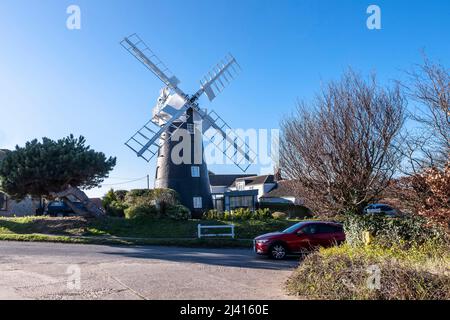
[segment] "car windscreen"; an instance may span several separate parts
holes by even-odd
[[[300,222],[298,223],[297,223],[291,226],[283,231],[281,232],[286,233],[291,233],[296,231],[297,229],[306,224],[306,222]]]

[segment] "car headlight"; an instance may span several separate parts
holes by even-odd
[[[266,239],[262,239],[264,240],[256,240],[256,243],[263,244],[268,242],[268,240]]]

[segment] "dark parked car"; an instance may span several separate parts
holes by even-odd
[[[370,204],[372,205],[368,205],[364,210],[364,214],[378,214],[390,216],[397,216],[398,214],[397,210],[388,205],[384,204]]]
[[[60,216],[66,216],[75,215],[76,213],[66,204],[62,201],[53,201],[48,203],[46,214],[53,217]],[[78,208],[86,210],[82,203],[80,202],[71,202]]]
[[[254,239],[254,251],[258,254],[267,255],[275,259],[284,259],[289,254],[302,254],[318,247],[329,247],[341,243],[346,240],[342,224],[333,222],[319,221],[302,221],[292,226],[281,232],[270,233],[259,236]]]

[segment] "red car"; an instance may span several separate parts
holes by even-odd
[[[346,240],[342,224],[334,222],[318,221],[302,221],[292,226],[281,232],[270,233],[259,236],[254,239],[254,250],[257,254],[268,255],[275,259],[281,259],[285,258],[287,254],[301,254],[311,250],[317,247],[329,247],[341,243]]]

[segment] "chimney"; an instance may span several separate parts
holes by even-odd
[[[281,170],[282,169],[278,167],[274,167],[274,180],[277,182],[283,180]]]

